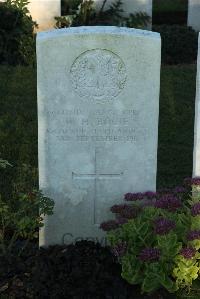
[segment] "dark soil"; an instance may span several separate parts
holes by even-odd
[[[99,245],[92,242],[82,241],[74,245],[62,246],[53,246],[46,249],[42,248],[39,250],[34,246],[30,247],[28,251],[20,258],[13,256],[8,260],[4,258],[0,258],[0,299],[13,298],[35,298],[48,299],[53,298],[57,299],[61,298],[72,299],[169,299],[176,298],[163,291],[150,295],[141,295],[139,288],[128,284],[121,277],[121,268],[115,259],[111,254],[108,248],[104,248]]]

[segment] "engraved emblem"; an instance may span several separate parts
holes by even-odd
[[[125,85],[126,79],[126,68],[124,63],[120,57],[112,52],[104,49],[93,49],[95,50],[90,50],[83,53],[75,60],[71,68],[70,75],[72,84],[76,92],[82,97],[99,101],[106,101],[111,100],[119,95],[123,89]]]

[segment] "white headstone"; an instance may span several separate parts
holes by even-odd
[[[195,113],[195,118],[194,137],[194,142],[193,161],[193,176],[195,177],[199,177],[200,175],[200,34],[199,36],[198,47],[199,51],[198,49],[197,69],[197,73],[196,88],[196,94]]]
[[[124,28],[110,27],[77,27],[40,33],[37,38],[38,92],[39,144],[39,170],[40,188],[47,195],[55,200],[55,208],[54,215],[45,219],[45,227],[40,233],[40,245],[46,245],[77,240],[77,238],[96,238],[100,241],[104,234],[99,228],[100,223],[111,218],[110,206],[122,202],[123,195],[128,192],[152,191],[156,190],[157,144],[159,101],[160,66],[161,43],[159,34],[147,31]]]
[[[200,31],[200,0],[188,0],[188,26],[191,26],[194,30],[199,31]]]
[[[152,0],[122,0],[123,4],[122,9],[123,7],[124,13],[124,15],[127,16],[131,13],[140,12],[144,12],[151,17],[152,17]],[[107,0],[105,7],[106,9],[109,8],[110,4],[114,3],[117,1],[115,0]],[[102,6],[103,0],[94,0],[97,6],[97,8],[100,8]]]
[[[28,4],[28,8],[33,20],[37,22],[38,26],[37,32],[38,31],[42,31],[54,28],[56,22],[54,17],[62,15],[61,14],[61,0],[30,0],[30,3]]]

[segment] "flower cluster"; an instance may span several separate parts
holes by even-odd
[[[187,186],[192,186],[193,185],[197,186],[200,185],[200,177],[197,177],[193,178],[187,178],[184,180],[184,184]]]
[[[128,205],[124,204],[125,205],[114,205],[111,209],[112,212],[117,214],[121,217],[127,219],[131,219],[137,217],[138,213],[140,209],[137,207],[132,205]]]
[[[200,239],[200,230],[194,230],[189,232],[188,231],[187,237],[188,241],[191,241]]]
[[[140,260],[144,262],[154,262],[159,260],[160,256],[160,250],[157,248],[156,248],[149,247],[144,249],[140,252],[139,256]]]
[[[179,198],[172,194],[164,194],[160,199],[155,202],[155,207],[158,208],[165,209],[171,212],[175,212],[178,209],[182,207],[182,204]]]
[[[175,228],[175,222],[166,218],[161,217],[157,219],[154,222],[154,229],[156,234],[163,235],[168,234],[171,230]]]
[[[118,228],[120,224],[119,223],[118,221],[114,220],[111,220],[101,223],[100,228],[105,231],[108,231],[113,230]]]
[[[194,204],[191,209],[191,213],[193,217],[194,216],[200,215],[200,202],[199,202],[195,204]]]
[[[128,220],[127,219],[120,216],[121,217],[119,217],[115,220],[111,220],[104,222],[100,224],[100,229],[101,229],[105,231],[109,231],[114,230],[118,228],[122,225],[126,223],[127,223]]]
[[[182,186],[178,186],[174,188],[173,191],[174,193],[178,193],[181,194],[186,192],[188,190]]]
[[[110,243],[112,252],[117,258],[122,267],[122,277],[131,284],[140,284],[143,292],[151,293],[161,287],[165,287],[169,293],[173,293],[182,288],[191,288],[193,281],[199,277],[200,266],[199,262],[200,258],[200,230],[199,226],[200,208],[200,176],[199,178],[187,179],[184,184],[179,186],[168,189],[161,189],[156,192],[149,191],[141,193],[127,193],[124,197],[125,201],[121,204],[115,205],[110,209],[115,215],[115,221],[104,222],[101,226],[107,232],[107,237]],[[152,276],[154,282],[152,285]]]
[[[191,186],[191,178],[189,177],[187,178],[185,178],[183,182],[185,186],[188,186],[186,187]]]
[[[125,209],[127,205],[125,204],[121,204],[119,205],[115,205],[110,208],[111,212],[114,213],[118,214],[122,212],[121,211]]]
[[[138,193],[127,193],[124,195],[124,199],[127,201],[135,201],[145,199],[151,199],[156,198],[158,194],[157,192],[147,191],[148,192],[140,193],[142,192]]]
[[[126,252],[127,248],[127,243],[122,241],[120,242],[116,245],[112,247],[112,252],[115,256],[119,258],[123,256]]]
[[[159,190],[159,195],[163,194],[167,194],[171,193],[171,189],[167,188],[163,188]]]
[[[124,199],[127,201],[133,201],[142,200],[144,197],[144,193],[127,193],[124,195]]]
[[[145,198],[150,199],[156,198],[158,194],[157,192],[148,191],[144,193]]]
[[[196,250],[192,247],[184,247],[186,248],[182,248],[182,251],[181,249],[180,253],[185,259],[190,259],[194,257],[196,253]]]
[[[200,185],[200,177],[194,177],[196,178],[192,178],[191,181],[191,185],[196,185],[196,186]]]

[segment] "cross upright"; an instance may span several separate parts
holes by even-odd
[[[98,152],[99,152],[98,148],[95,148],[94,168],[94,173],[78,173],[72,172],[72,179],[75,180],[93,180],[94,182],[94,195],[95,193],[94,200],[94,224],[98,224],[97,221],[96,209],[97,197],[98,197],[97,190],[97,185],[100,180],[117,180],[122,178],[123,172],[119,173],[103,173],[99,171],[97,165]]]

